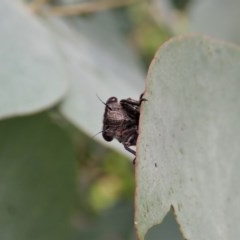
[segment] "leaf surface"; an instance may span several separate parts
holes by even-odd
[[[49,239],[55,240],[67,239],[69,235],[71,215],[72,215],[76,194],[75,182],[76,175],[75,158],[71,144],[65,134],[59,127],[54,124],[43,114],[29,117],[17,118],[6,120],[0,122],[0,213],[0,224],[1,228],[0,235],[0,239],[16,240]]]
[[[67,87],[66,72],[62,58],[59,58],[60,53],[52,34],[46,29],[42,21],[28,11],[20,1],[1,0],[0,5],[0,68],[0,118],[4,118],[14,116],[27,114],[48,108],[55,104],[66,93]]]
[[[207,37],[195,36],[177,37],[163,45],[157,53],[151,65],[147,79],[147,91],[145,96],[148,100],[143,106],[141,118],[141,131],[138,144],[136,174],[137,187],[136,192],[136,207],[135,222],[139,238],[143,239],[149,228],[156,224],[160,223],[172,206],[185,239],[212,240],[239,239],[240,233],[239,225],[240,219],[240,210],[239,206],[240,198],[239,184],[240,180],[240,150],[239,146],[240,138],[240,49],[220,42],[214,41]]]
[[[240,19],[240,1],[232,0],[224,1],[226,0],[204,0],[200,1],[196,1],[192,2],[190,9],[189,7],[190,27],[191,31],[195,31],[213,36],[217,38],[239,44],[240,42],[240,33],[239,29]]]

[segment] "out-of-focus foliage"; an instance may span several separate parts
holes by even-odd
[[[21,240],[34,238],[35,239],[65,239],[69,236],[70,228],[70,220],[73,213],[76,209],[76,161],[75,156],[71,142],[64,131],[52,121],[47,114],[39,114],[32,116],[5,120],[0,122],[0,197],[0,207],[1,211],[0,220],[0,225],[1,229],[0,234],[0,239],[17,239]]]
[[[223,40],[238,44],[240,44],[240,34],[239,30],[240,18],[240,1],[232,0],[224,1],[226,0],[204,0],[202,1],[196,1],[195,4],[191,4],[188,12],[189,16],[189,25],[191,31],[195,31],[209,35],[217,38]]]
[[[170,1],[175,8],[180,10],[184,10],[188,7],[189,3],[192,3],[190,2],[194,0],[170,0]]]
[[[129,8],[128,12],[132,20],[132,30],[129,35],[131,40],[133,41],[142,57],[142,58],[145,63],[147,69],[155,54],[156,50],[162,43],[169,39],[172,35],[167,27],[163,24],[158,24],[154,19],[149,13],[149,9],[150,7],[148,2],[141,1],[140,4],[134,5]]]

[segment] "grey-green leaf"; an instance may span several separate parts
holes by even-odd
[[[139,238],[143,239],[148,229],[155,224],[160,223],[172,205],[185,239],[208,240],[239,239],[240,233],[239,225],[240,221],[240,193],[239,189],[240,177],[240,96],[239,92],[240,86],[240,49],[236,47],[212,40],[206,37],[196,36],[189,36],[174,39],[165,44],[157,53],[150,68],[147,79],[147,90],[146,97],[148,101],[144,103],[141,121],[141,131],[139,139],[136,171],[137,175],[136,208],[135,222]]]
[[[17,240],[41,240],[39,239],[64,240],[68,238],[71,216],[73,210],[76,194],[75,182],[76,178],[75,158],[71,144],[63,131],[49,120],[44,114],[28,117],[11,119],[0,122],[0,213],[0,224],[1,228],[0,235],[0,239]]]
[[[189,7],[190,20],[189,24],[192,31],[199,32],[213,36],[218,38],[240,44],[240,33],[239,29],[240,21],[240,1],[232,0],[202,0],[200,1],[193,1],[190,9]]]
[[[67,91],[67,79],[66,70],[60,49],[57,46],[57,42],[45,26],[41,19],[31,14],[27,8],[19,1],[2,0],[0,3],[0,89],[0,119],[8,117],[27,114],[45,109],[50,107],[60,100]]]

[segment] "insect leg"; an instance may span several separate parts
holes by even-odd
[[[147,101],[147,99],[145,98],[143,98],[144,93],[143,92],[140,96],[139,100],[138,103],[139,101],[139,106],[141,106],[141,103],[145,101]]]
[[[144,93],[143,92],[140,96],[139,100],[135,100],[130,98],[120,100],[120,104],[124,104],[124,105],[128,104],[133,105],[140,106],[142,102],[147,101],[147,99],[145,98],[143,98]]]
[[[136,156],[136,150],[135,152],[134,150],[130,148],[130,146],[135,145],[136,145],[136,143],[138,135],[135,129],[132,134],[124,144],[123,142],[124,147],[127,151],[131,153],[135,156]],[[136,157],[133,160],[133,164],[135,164]]]
[[[126,144],[124,144],[124,148],[131,153],[136,156],[136,151],[135,151],[132,149]]]
[[[128,146],[129,145],[124,144],[124,148],[131,153],[136,156],[136,152],[137,151],[135,151]],[[133,159],[133,165],[135,165],[136,159],[136,157]]]

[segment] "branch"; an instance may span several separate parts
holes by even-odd
[[[83,14],[96,12],[105,10],[119,7],[127,5],[129,5],[135,2],[137,0],[124,0],[118,1],[107,0],[103,1],[87,3],[81,3],[70,6],[61,6],[51,7],[47,13],[47,15],[67,16],[75,15],[79,15]],[[38,0],[41,1],[47,1],[45,0]]]

